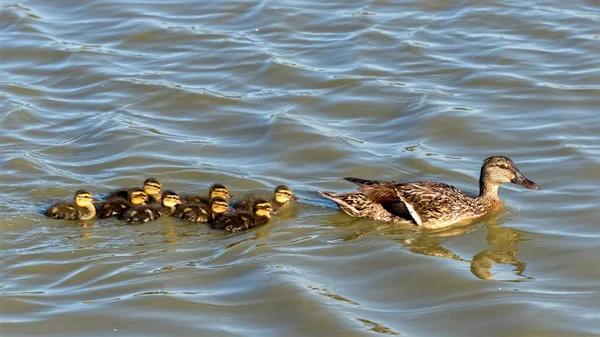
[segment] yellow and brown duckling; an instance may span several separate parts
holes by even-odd
[[[162,194],[162,185],[157,179],[153,178],[149,178],[144,181],[142,189],[146,193],[147,197],[146,203],[153,202],[160,202]],[[105,200],[113,199],[117,197],[127,199],[130,191],[138,188],[133,187],[131,188],[121,188],[113,191],[106,196]]]
[[[210,186],[208,196],[196,194],[192,194],[184,195],[181,198],[182,203],[186,205],[196,205],[203,204],[209,207],[210,203],[210,200],[215,197],[221,197],[227,199],[230,197],[228,189],[224,185],[216,183]]]
[[[190,222],[199,223],[211,223],[224,214],[229,208],[227,199],[217,196],[210,200],[210,205],[200,204],[187,205],[181,204],[176,212],[176,216],[177,216]]]
[[[83,190],[79,190],[75,192],[73,201],[61,201],[52,205],[45,211],[45,215],[56,219],[79,220],[90,220],[96,216],[96,209],[92,203],[98,202],[93,199],[92,195],[90,192]]]
[[[266,199],[256,199],[253,203],[251,212],[245,211],[240,211],[232,210],[217,218],[210,226],[214,229],[222,229],[233,233],[247,230],[268,223],[271,217],[272,207],[271,202]]]
[[[129,223],[143,223],[155,220],[164,216],[169,216],[175,212],[177,205],[182,204],[176,192],[170,191],[165,191],[162,195],[161,204],[155,203],[135,205],[126,210],[123,215],[123,219]]]
[[[427,228],[439,228],[448,226],[463,220],[478,218],[485,215],[503,204],[497,193],[500,184],[510,182],[530,189],[539,190],[540,186],[523,176],[510,158],[502,156],[493,156],[484,160],[481,170],[479,182],[479,194],[476,198],[469,196],[453,186],[443,183],[427,181],[420,181],[401,183],[389,181],[377,181],[348,177],[344,179],[359,185],[359,191],[348,193],[318,192],[323,196],[336,202],[343,211],[352,216],[370,218],[376,220],[398,222],[409,222]]]
[[[286,185],[280,185],[275,188],[273,196],[271,199],[271,201],[273,208],[273,213],[275,213],[282,207],[287,204],[291,200],[298,200],[298,198],[293,195],[293,191]],[[244,211],[251,212],[254,201],[261,199],[265,199],[264,197],[256,194],[248,194],[235,202],[233,208],[238,211]]]
[[[137,205],[141,205],[145,204],[148,197],[144,189],[138,188],[132,188],[128,193],[127,199],[120,197],[114,197],[105,201],[105,202],[98,206],[97,212],[99,218],[106,218],[110,217],[114,215],[121,216],[130,208]]]

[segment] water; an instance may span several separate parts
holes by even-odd
[[[2,336],[334,336],[600,336],[598,189],[600,157],[600,3],[591,0],[559,1],[309,1],[46,1],[2,1],[0,9],[0,168],[1,266],[0,277]],[[68,198],[80,187],[99,195],[112,188],[136,185],[151,175],[178,192],[205,191],[212,182],[224,182],[235,196],[251,190],[267,191],[279,184],[289,184],[301,199],[285,216],[251,232],[229,235],[170,219],[129,227],[116,220],[77,223],[43,218],[39,212],[54,200]],[[318,190],[349,191],[355,187],[340,178],[346,176],[380,179],[434,179],[474,193],[482,159],[499,154],[510,156],[524,174],[543,187],[539,192],[504,184],[500,192],[508,207],[468,227],[431,232],[348,217],[314,192]]]

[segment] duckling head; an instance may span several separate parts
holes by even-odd
[[[74,201],[77,205],[78,206],[83,207],[87,207],[91,205],[96,202],[98,200],[94,200],[91,193],[85,190],[78,190],[77,192],[76,190],[74,197]]]
[[[160,199],[160,197],[162,189],[162,185],[157,179],[153,178],[149,178],[145,180],[143,187],[143,191],[148,195],[155,197],[155,199]]]
[[[220,184],[217,183],[212,185],[209,190],[209,198],[220,197],[224,198],[226,199],[230,197],[228,190],[224,185]]]
[[[132,189],[129,193],[129,201],[134,205],[138,205],[145,204],[145,203],[147,199],[147,193],[143,190],[145,189],[138,188],[134,188],[136,189]]]
[[[213,198],[210,201],[210,207],[212,212],[216,214],[220,214],[225,212],[227,211],[229,207],[227,199],[218,196]]]
[[[275,188],[274,195],[274,199],[276,203],[280,206],[284,205],[286,203],[290,200],[297,200],[298,198],[294,196],[292,191],[288,186],[284,185],[280,185]]]
[[[270,218],[273,211],[271,203],[268,200],[264,199],[257,199],[253,204],[253,213],[257,216]]]
[[[177,193],[173,192],[174,191],[166,190],[162,195],[162,204],[167,207],[172,208],[181,203],[180,199]]]
[[[480,186],[484,186],[487,184],[498,185],[502,183],[510,182],[530,189],[539,190],[541,187],[525,177],[518,169],[510,158],[503,156],[493,156],[484,160],[481,171],[480,182]]]

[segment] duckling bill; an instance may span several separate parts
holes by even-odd
[[[75,192],[73,201],[63,201],[55,203],[49,207],[45,212],[45,215],[56,219],[79,220],[90,220],[96,216],[96,210],[93,204],[97,202],[97,200],[93,199],[92,194],[85,190],[79,190]]]
[[[352,216],[370,218],[375,220],[397,222],[409,222],[428,228],[439,228],[448,226],[463,220],[477,218],[487,214],[503,204],[498,195],[499,184],[509,182],[537,191],[541,187],[525,177],[518,169],[510,158],[502,156],[493,156],[484,160],[481,171],[479,182],[479,196],[472,198],[455,187],[444,183],[425,181],[420,181],[401,183],[390,181],[379,181],[348,177],[344,179],[359,185],[359,191],[350,193],[318,192],[324,197],[335,201],[343,211]]]

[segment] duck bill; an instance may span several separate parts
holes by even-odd
[[[299,198],[293,195],[290,197],[290,200],[294,201],[299,200]]]
[[[100,200],[96,199],[92,199],[91,202],[91,203],[95,204],[100,203]]]
[[[269,212],[272,214],[278,214],[278,210],[273,209],[269,209]]]
[[[528,188],[528,189],[539,190],[541,189],[541,187],[532,181],[528,179],[524,176],[518,171],[517,171],[514,178],[511,181],[512,183]]]

